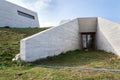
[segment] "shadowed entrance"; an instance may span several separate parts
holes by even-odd
[[[95,48],[95,33],[93,32],[89,32],[91,33],[81,33],[81,38],[82,36],[81,40],[82,38],[81,42],[82,40],[82,48],[85,49],[90,50],[94,50]]]

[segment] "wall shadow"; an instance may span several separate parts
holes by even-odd
[[[43,65],[48,66],[69,66],[76,67],[78,66],[81,67],[79,66],[83,67],[81,66],[88,67],[104,67],[110,64],[111,66],[110,62],[111,58],[116,57],[116,55],[115,55],[111,53],[112,54],[102,51],[89,51],[75,50],[77,51],[72,51],[65,53],[63,53],[57,56],[51,57],[49,57],[45,59],[39,60],[32,63],[36,65],[36,66],[38,65],[45,66]]]

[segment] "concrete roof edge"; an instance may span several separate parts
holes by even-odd
[[[97,17],[80,17],[77,19],[81,19],[92,18],[99,18]]]
[[[113,22],[116,23],[120,25],[120,23],[116,21],[111,20],[103,17],[97,17],[100,18]]]

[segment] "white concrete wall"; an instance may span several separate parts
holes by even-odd
[[[104,50],[108,52],[112,52],[120,56],[120,24],[117,23],[109,20],[105,19],[99,17],[98,20],[97,34],[96,38],[97,36],[97,48],[101,50]]]
[[[79,32],[78,19],[74,19],[76,20],[73,20],[69,22],[59,26],[52,28],[36,34],[27,38],[26,38],[22,40],[21,41],[20,49],[21,59],[28,62],[34,61],[40,59],[45,58],[49,56],[60,55],[58,54],[63,53],[67,51],[73,50],[80,49],[80,41],[79,41],[80,39]]]
[[[81,19],[79,18],[71,21],[62,25],[46,30],[29,37],[21,40],[20,47],[20,53],[21,59],[27,62],[31,62],[40,59],[45,58],[49,56],[53,56],[58,55],[61,53],[68,51],[79,49],[81,49],[81,39],[80,32],[96,32],[96,43],[97,49],[102,50],[104,50],[108,52],[112,52],[120,56],[120,24],[98,17],[99,18],[85,19]]]
[[[0,27],[8,26],[13,27],[21,28],[30,27],[39,27],[38,17],[36,13],[27,9],[24,8],[16,5],[4,0],[0,0]],[[36,19],[32,19],[22,16],[18,15],[17,10],[30,14],[34,16],[35,18]]]

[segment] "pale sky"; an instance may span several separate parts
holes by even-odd
[[[34,11],[38,13],[40,25],[41,27],[46,26],[54,26],[58,25],[61,20],[72,19],[79,17],[95,17],[99,16],[102,17],[115,21],[120,22],[120,0],[6,0],[11,2],[17,4],[26,8]]]

